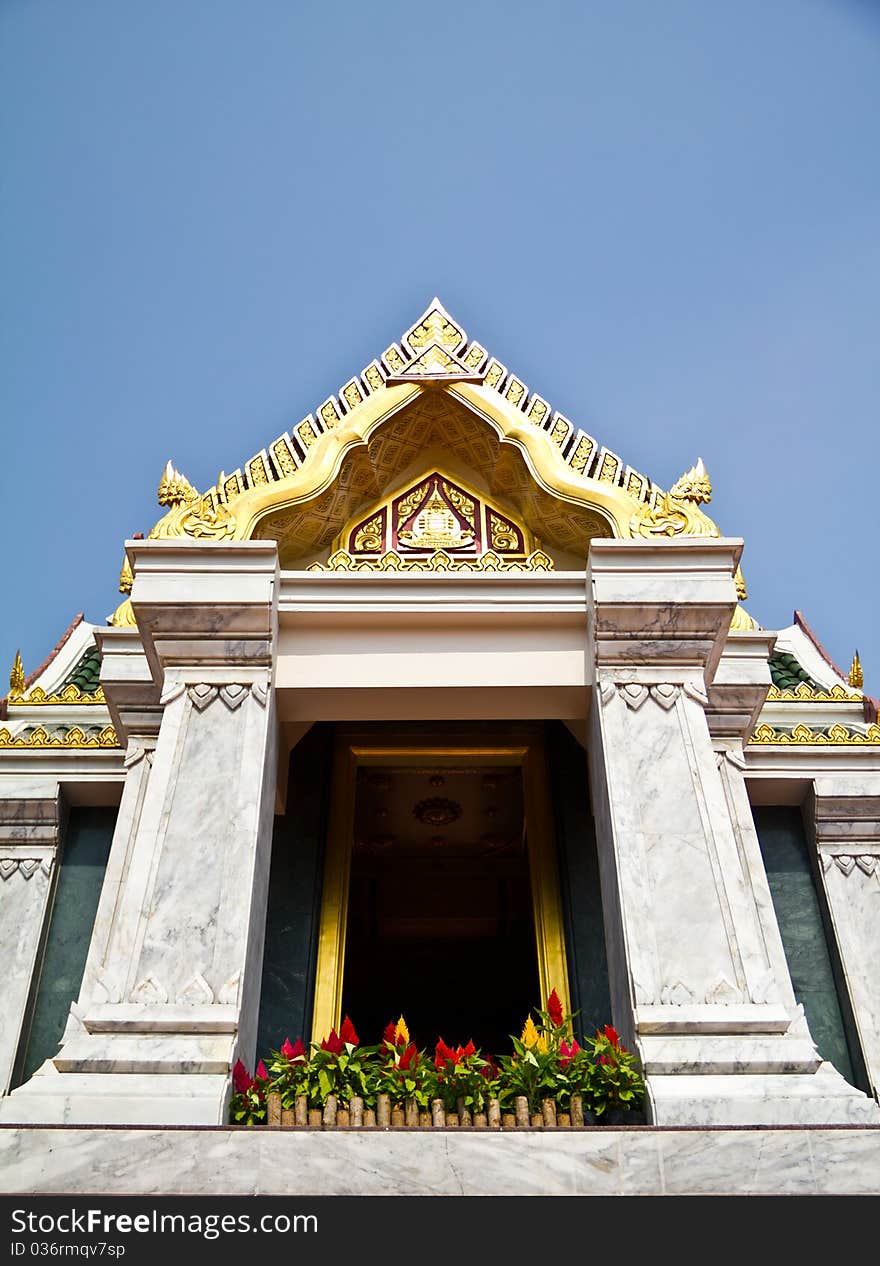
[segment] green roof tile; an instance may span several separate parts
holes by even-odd
[[[73,684],[84,694],[94,694],[100,683],[101,656],[97,646],[93,644],[83,655],[73,669],[65,679],[59,688],[59,692],[69,685]]]
[[[792,654],[785,652],[771,654],[769,662],[773,685],[782,690],[793,690],[800,684],[805,682],[814,688],[821,689],[818,685],[803,668]]]

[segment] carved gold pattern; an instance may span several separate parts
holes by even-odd
[[[741,567],[738,564],[734,576],[737,598],[741,601],[745,601],[748,596],[746,585]]]
[[[848,682],[850,686],[861,689],[864,684],[864,677],[858,650],[856,650],[851,664],[848,676]]]
[[[364,397],[363,393],[355,381],[353,380],[343,388],[342,394],[346,402],[350,408],[354,408],[361,403]]]
[[[264,461],[261,455],[250,460],[247,465],[251,486],[266,485],[269,481]]]
[[[466,353],[462,358],[463,364],[469,369],[474,370],[478,370],[485,360],[487,353],[482,346],[475,342],[469,348]]]
[[[405,368],[406,375],[432,377],[443,376],[458,377],[462,375],[464,368],[460,363],[439,346],[432,344]]]
[[[832,725],[826,730],[815,730],[805,724],[799,724],[791,730],[779,730],[766,723],[758,727],[749,740],[750,745],[812,745],[827,746],[880,745],[880,725],[874,723],[864,731],[856,731],[841,724]]]
[[[451,556],[444,551],[438,550],[428,557],[403,556],[390,549],[381,558],[366,560],[354,557],[344,550],[339,550],[330,556],[326,564],[317,562],[308,567],[308,572],[391,572],[395,571],[418,572],[549,572],[554,570],[553,560],[541,550],[535,550],[526,558],[504,559],[492,551],[480,555],[462,556]]]
[[[367,367],[363,375],[367,383],[371,390],[376,391],[380,390],[385,384],[380,371],[377,366],[374,364]]]
[[[62,734],[50,733],[45,727],[39,726],[26,735],[14,735],[6,728],[0,729],[0,748],[7,749],[75,749],[116,748],[120,746],[114,727],[110,724],[95,734],[88,734],[79,726],[72,727]]]
[[[435,301],[427,315],[404,339],[413,352],[417,353],[433,343],[454,353],[464,341],[463,331],[456,327]]]
[[[692,501],[698,504],[711,502],[712,486],[704,465],[702,458],[699,458],[695,466],[683,474],[670,490],[670,494],[674,499]]]
[[[14,659],[9,680],[9,701],[19,698],[24,694],[26,683],[26,679],[21,658],[20,651],[17,649]]]
[[[323,404],[319,410],[321,419],[328,430],[334,429],[338,424],[340,417],[339,412],[333,398],[331,398]]]
[[[418,550],[438,550],[450,548],[461,548],[473,543],[475,533],[462,525],[441,495],[436,480],[432,484],[431,494],[412,520],[411,527],[398,531],[398,540],[407,547]]]
[[[700,510],[698,504],[692,500],[678,501],[669,493],[660,495],[653,504],[644,503],[630,521],[630,532],[633,537],[644,537],[685,535],[704,537],[718,537],[720,533],[714,522]]]
[[[498,361],[492,361],[485,376],[485,384],[491,388],[496,388],[503,378],[505,373],[504,367]]]
[[[158,502],[160,506],[168,506],[172,508],[195,501],[199,495],[197,491],[184,475],[175,469],[170,460],[166,464],[158,488]]]
[[[136,623],[130,598],[127,597],[117,608],[108,621],[110,627],[136,627]]]
[[[225,479],[221,477],[220,484],[223,489],[224,495],[228,501],[238,495],[242,491],[242,487],[239,474],[236,471],[233,475]]]
[[[123,594],[130,594],[133,586],[133,575],[130,563],[127,554],[124,557],[120,572],[119,583],[119,592]]]
[[[755,619],[740,604],[736,605],[729,629],[733,632],[752,632],[759,631],[761,627]]]
[[[283,478],[295,474],[297,467],[295,460],[287,443],[283,438],[279,438],[271,447],[272,453]]]
[[[526,394],[526,388],[524,384],[515,378],[511,378],[508,383],[505,393],[505,398],[509,400],[514,407],[518,407]]]
[[[550,435],[551,440],[558,446],[562,446],[568,434],[571,425],[564,419],[557,416],[557,417]]]
[[[381,550],[384,543],[383,536],[383,517],[381,512],[372,518],[355,533],[354,546],[357,551],[372,552]]]
[[[442,485],[443,492],[452,505],[467,519],[472,528],[475,522],[475,503],[466,493],[443,480]]]
[[[297,433],[305,449],[309,449],[317,439],[317,434],[310,420],[307,419],[300,423],[297,429]]]
[[[103,690],[100,686],[94,693],[83,693],[75,684],[71,683],[58,692],[49,695],[41,686],[35,686],[25,695],[14,697],[10,696],[9,702],[10,706],[78,705],[93,705],[102,704],[106,702]]]
[[[620,464],[619,459],[613,455],[606,452],[603,457],[598,476],[599,481],[610,484],[615,483]]]
[[[541,398],[533,398],[528,411],[529,420],[536,426],[542,427],[549,411],[549,406]]]
[[[430,488],[430,481],[425,481],[401,499],[397,507],[397,523],[398,527],[409,518],[414,511],[421,505]]]
[[[839,703],[843,702],[858,703],[863,703],[863,695],[850,692],[843,685],[835,684],[828,690],[817,689],[808,682],[799,682],[794,688],[784,689],[771,685],[767,698],[767,702],[779,702],[792,703],[796,702],[813,703]]]
[[[588,437],[582,436],[578,442],[574,449],[569,463],[576,472],[583,473],[590,459],[596,444]]]
[[[392,345],[383,353],[383,358],[389,368],[396,373],[404,369],[406,364],[399,350],[396,346]]]
[[[508,552],[515,550],[519,547],[519,533],[515,526],[490,510],[489,515],[490,539],[493,550]]]

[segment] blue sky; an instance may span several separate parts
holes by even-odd
[[[880,694],[877,574],[880,365],[880,5],[867,0],[610,0],[533,4],[477,0],[465,6],[221,0],[5,0],[0,8],[0,277],[0,406],[3,419],[0,672],[20,645],[27,671],[40,663],[78,610],[98,624],[114,609],[123,539],[157,521],[156,484],[169,456],[202,489],[296,422],[401,333],[436,292],[468,331],[560,410],[665,487],[702,455],[716,486],[711,512],[726,533],[744,536],[750,611],[768,628],[787,625],[797,605],[841,663],[860,647],[868,689]]]

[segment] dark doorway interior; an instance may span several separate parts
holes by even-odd
[[[343,1014],[350,1014],[363,1042],[378,1042],[385,1024],[403,1014],[416,1044],[433,1047],[439,1035],[450,1045],[471,1039],[486,1052],[510,1051],[509,1034],[519,1032],[530,1009],[539,1003],[537,960],[525,835],[521,770],[517,767],[413,767],[362,766],[358,772],[343,985]]]

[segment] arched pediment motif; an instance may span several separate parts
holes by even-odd
[[[222,472],[215,486],[201,494],[169,464],[160,488],[160,502],[169,508],[149,536],[226,540],[277,538],[283,566],[308,565],[324,552],[349,520],[418,468],[426,470],[425,454],[432,449],[453,457],[461,471],[532,531],[538,522],[548,545],[582,560],[593,536],[718,535],[718,529],[699,507],[708,498],[706,472],[665,492],[554,409],[472,339],[436,299],[404,335],[311,413],[229,476]],[[442,461],[451,479],[457,474]]]

